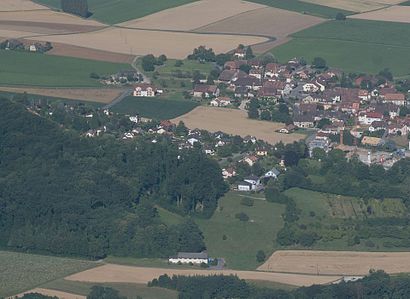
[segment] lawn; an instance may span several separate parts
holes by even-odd
[[[106,283],[102,284],[82,282],[63,280],[65,279],[61,279],[48,283],[41,287],[45,288],[61,291],[85,296],[89,294],[92,286],[96,285],[113,288],[119,291],[120,295],[124,296],[127,298],[136,298],[139,296],[145,299],[174,299],[178,298],[176,291],[166,289],[162,288],[150,288],[145,285],[138,284],[122,283]]]
[[[25,52],[0,50],[0,85],[15,86],[21,85],[26,86],[51,87],[97,87],[102,86],[97,80],[90,78],[90,73],[94,72],[102,75],[109,75],[125,69],[130,69],[132,66],[125,64],[119,64],[75,58],[56,56],[51,56],[42,54]]]
[[[273,7],[302,13],[316,16],[330,19],[334,19],[337,13],[341,12],[346,15],[354,14],[354,12],[344,10],[325,6],[296,0],[249,0],[249,1]]]
[[[137,114],[142,117],[154,119],[159,120],[172,119],[187,113],[199,105],[193,101],[183,100],[173,100],[165,98],[155,97],[157,98],[140,98],[131,96],[126,98],[112,108],[112,111],[129,115],[133,115]]]
[[[39,255],[0,251],[0,298],[17,294],[24,291],[29,290],[50,281],[91,268],[97,265],[96,263],[90,261],[73,259]]]
[[[277,232],[283,227],[283,220],[281,215],[284,211],[284,206],[280,204],[270,203],[264,200],[258,199],[254,199],[254,206],[250,207],[241,205],[241,197],[238,193],[230,192],[225,197],[220,200],[219,207],[215,212],[211,219],[207,220],[203,219],[196,219],[197,223],[204,234],[208,252],[213,257],[218,257],[225,258],[228,268],[248,270],[256,269],[259,264],[256,260],[256,254],[259,250],[263,250],[268,257],[277,247],[275,241]],[[242,222],[235,217],[236,213],[245,212],[249,217],[249,222]]]
[[[179,6],[193,2],[198,0],[137,0],[139,1],[133,0],[88,0],[89,11],[93,13],[92,18],[107,24],[114,24],[124,22],[133,19],[139,18],[170,8]],[[60,0],[34,0],[36,2],[60,9]]]
[[[285,44],[273,49],[272,52],[279,60],[283,62],[295,57],[304,57],[308,62],[312,61],[314,57],[320,57],[324,58],[329,66],[339,68],[347,72],[365,72],[374,74],[385,68],[389,68],[396,77],[404,76],[410,74],[410,24],[372,21],[358,20],[348,20],[346,21],[333,21],[327,22],[297,33],[292,36],[294,39]]]

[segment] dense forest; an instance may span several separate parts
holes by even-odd
[[[309,287],[304,287],[289,291],[256,287],[235,276],[196,276],[192,277],[180,276],[175,276],[171,277],[163,275],[148,284],[152,287],[162,287],[177,290],[179,293],[179,299],[219,299],[226,298],[261,299],[326,299],[330,298],[339,299],[372,299],[387,298],[404,299],[410,297],[410,278],[406,276],[400,277],[391,277],[387,274],[381,271],[372,271],[371,274],[360,281],[327,285],[316,285]]]
[[[69,13],[77,15],[83,17],[87,17],[91,14],[90,13],[88,9],[88,4],[87,0],[61,0],[61,7],[63,11]]]
[[[205,248],[202,233],[191,219],[179,225],[167,226],[162,223],[155,205],[160,205],[184,215],[190,214],[205,217],[211,216],[217,205],[218,198],[223,195],[227,188],[222,178],[220,168],[216,162],[209,159],[198,149],[180,151],[165,138],[155,143],[139,140],[124,142],[109,136],[97,138],[81,138],[76,131],[62,130],[56,123],[38,116],[21,105],[7,100],[0,100],[0,198],[0,246],[13,249],[100,258],[108,254],[147,257],[167,256],[178,251],[199,251]]]

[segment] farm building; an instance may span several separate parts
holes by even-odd
[[[136,97],[155,97],[156,93],[157,95],[157,90],[153,85],[145,83],[140,83],[142,84],[137,84],[134,89],[133,94]]]
[[[199,253],[180,252],[176,255],[178,256],[170,257],[169,256],[168,262],[174,264],[191,264],[189,263],[196,264],[201,264],[203,263],[208,264],[209,260],[207,252],[204,251]]]

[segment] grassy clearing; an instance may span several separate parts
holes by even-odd
[[[179,6],[197,1],[197,0],[138,0],[138,3],[134,0],[118,0],[114,1],[110,0],[88,0],[89,11],[93,13],[92,18],[107,24],[114,24],[127,21],[133,19],[139,18],[170,8]],[[59,9],[61,8],[60,4],[60,0],[35,0],[35,2]]]
[[[14,295],[41,285],[47,282],[97,266],[98,264],[90,261],[73,259],[39,255],[0,251],[0,297],[4,297]]]
[[[165,98],[140,98],[131,96],[126,98],[118,104],[113,107],[112,111],[125,114],[132,115],[138,114],[143,117],[160,120],[168,119],[172,119],[187,113],[199,105],[192,101],[177,100],[173,100]]]
[[[48,283],[41,287],[85,296],[90,293],[92,286],[97,285],[114,288],[120,292],[120,295],[124,296],[127,298],[135,298],[139,296],[145,299],[172,299],[177,298],[177,293],[176,291],[160,288],[150,288],[145,285],[140,284],[120,283],[107,283],[101,284],[82,282],[63,280],[65,279],[61,279]]]
[[[69,57],[53,56],[35,53],[12,51],[0,50],[0,84],[10,86],[19,86],[60,87],[100,87],[101,85],[97,80],[90,78],[90,73],[107,74],[111,74],[126,69],[130,69],[130,65],[104,62]]]
[[[312,61],[314,57],[323,57],[329,66],[340,68],[348,72],[365,72],[374,74],[385,68],[389,68],[395,76],[402,76],[410,74],[410,25],[402,23],[383,22],[359,20],[348,20],[343,22],[337,21],[327,22],[297,33],[293,35],[294,39],[287,43],[272,50],[280,61],[286,61],[291,58],[296,57],[304,57],[308,62]]]
[[[346,15],[354,14],[354,12],[320,5],[301,1],[297,0],[249,0],[249,1],[269,6],[287,10],[293,11],[325,18],[331,19],[335,18],[336,14],[340,12]]]
[[[230,192],[225,197],[220,200],[219,207],[210,220],[197,219],[197,222],[204,234],[209,254],[214,257],[222,257],[226,260],[228,268],[249,270],[257,268],[256,254],[258,250],[264,250],[267,257],[271,254],[276,246],[276,234],[283,226],[282,214],[284,210],[284,206],[279,204],[270,203],[266,201],[255,199],[254,206],[250,207],[244,206],[240,204],[241,198],[237,193]],[[250,220],[247,222],[242,222],[235,218],[235,214],[243,212],[248,215]],[[225,234],[227,240],[222,240]]]
[[[158,206],[157,205],[157,209],[162,222],[168,226],[175,225],[182,223],[184,219],[182,216],[178,215],[167,210]]]

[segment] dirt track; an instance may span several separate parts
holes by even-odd
[[[219,271],[203,270],[190,270],[168,269],[155,268],[137,267],[109,264],[92,269],[66,277],[66,280],[92,282],[98,283],[111,282],[136,283],[145,284],[153,279],[158,277],[163,274],[174,275],[184,275],[188,276],[197,275],[215,275],[213,274],[236,275],[241,279],[254,280],[258,280],[283,283],[299,286],[308,286],[314,284],[324,284],[336,281],[341,278],[338,276],[326,276],[304,275],[289,274],[249,271],[243,271],[223,270]]]
[[[260,121],[248,119],[246,112],[236,109],[220,108],[206,107],[200,106],[188,113],[173,120],[174,124],[182,120],[186,126],[192,129],[197,128],[207,130],[213,132],[220,131],[235,135],[239,135],[243,137],[250,135],[275,145],[279,141],[286,143],[290,143],[305,138],[305,136],[300,134],[286,134],[276,133],[275,131],[285,126],[284,124],[265,121]]]
[[[368,274],[370,269],[382,269],[388,273],[395,273],[410,272],[410,252],[394,252],[389,253],[383,252],[369,252],[335,251],[318,251],[289,250],[285,251],[277,251],[257,270],[265,271],[312,274],[341,275],[364,275]]]
[[[125,90],[121,89],[106,88],[94,89],[74,89],[70,88],[64,89],[58,89],[36,88],[27,88],[23,87],[19,88],[11,87],[4,87],[0,86],[0,91],[22,93],[26,92],[32,94],[54,97],[85,101],[97,102],[106,104],[111,102],[115,98],[121,94]]]

